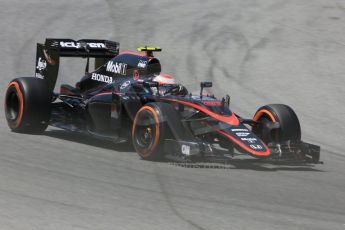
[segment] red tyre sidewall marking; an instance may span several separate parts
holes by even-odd
[[[255,121],[256,121],[264,114],[266,114],[273,122],[277,122],[273,114],[269,111],[265,109],[263,109],[256,113],[253,119]]]
[[[21,125],[23,117],[24,109],[24,98],[19,85],[17,82],[11,82],[8,86],[8,90],[10,87],[14,87],[17,95],[19,99],[20,103],[19,113],[15,121],[13,122],[8,122],[10,128],[15,129],[19,127]],[[7,107],[5,104],[5,108],[7,111]]]

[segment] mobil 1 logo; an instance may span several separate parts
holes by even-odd
[[[126,75],[127,66],[128,65],[124,63],[112,62],[114,61],[110,61],[107,63],[106,70],[107,72],[111,72],[117,74]]]

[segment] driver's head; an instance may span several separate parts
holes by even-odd
[[[160,84],[158,85],[172,84],[176,84],[175,80],[174,79],[171,75],[163,74],[158,74],[160,75],[156,75],[152,80],[157,82]]]
[[[163,95],[181,95],[183,96],[188,94],[188,93],[187,89],[183,86],[179,84],[176,83],[174,79],[171,75],[163,74],[158,74],[160,75],[156,75],[152,80],[158,82],[160,87],[159,88],[160,94]]]

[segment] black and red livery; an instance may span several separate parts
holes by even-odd
[[[280,104],[267,105],[259,108],[252,119],[246,119],[231,111],[229,95],[219,99],[211,95],[205,95],[202,89],[213,86],[211,82],[200,82],[200,94],[194,95],[180,84],[158,81],[159,77],[172,78],[162,74],[159,60],[152,53],[162,49],[143,46],[140,50],[146,53],[119,52],[119,43],[105,40],[85,39],[76,41],[69,39],[46,39],[45,44],[37,44],[36,69],[34,77],[16,78],[9,83],[6,94],[5,105],[6,118],[11,131],[27,133],[41,133],[50,125],[70,131],[84,133],[118,143],[127,141],[132,143],[135,149],[142,158],[152,160],[167,158],[173,159],[196,160],[215,158],[231,158],[238,154],[247,154],[257,158],[296,161],[308,163],[319,163],[320,147],[302,141],[299,121],[295,113],[289,106]],[[85,74],[75,86],[64,84],[60,86],[60,92],[54,92],[59,66],[59,57],[82,57],[87,59]],[[95,58],[95,71],[89,71],[89,58]]]

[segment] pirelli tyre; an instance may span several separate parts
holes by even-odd
[[[133,145],[137,152],[143,159],[150,160],[161,160],[164,156],[164,140],[168,138],[174,138],[171,130],[173,125],[177,127],[181,126],[180,120],[178,119],[179,115],[178,113],[170,104],[157,102],[158,103],[150,103],[144,106],[138,111],[136,115],[133,123],[132,134],[132,141]]]
[[[286,105],[282,104],[269,104],[271,105],[266,105],[258,109],[254,116],[253,120],[257,122],[253,127],[252,131],[262,139],[266,143],[274,142],[279,143],[288,141],[295,142],[301,142],[301,129],[299,121],[297,116],[293,109]]]
[[[5,99],[5,114],[8,125],[11,130],[15,132],[26,133],[42,133],[47,127],[51,111],[51,93],[48,89],[46,81],[42,79],[31,77],[25,77],[21,78],[16,78],[10,82],[7,88]]]

